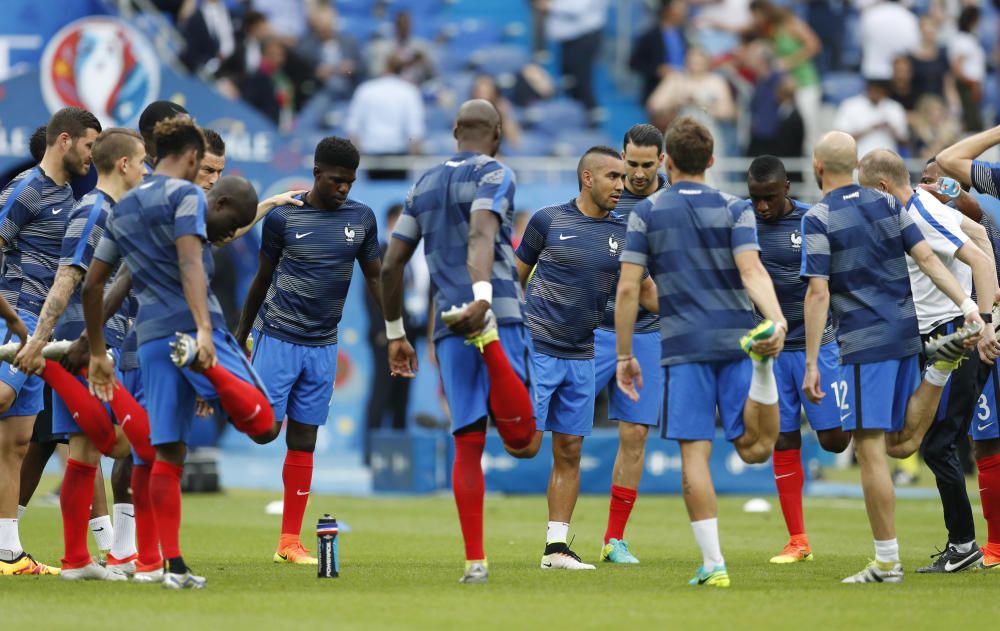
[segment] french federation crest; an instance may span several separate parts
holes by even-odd
[[[795,230],[789,235],[791,247],[793,251],[800,251],[802,243],[802,238],[801,234],[799,230]]]

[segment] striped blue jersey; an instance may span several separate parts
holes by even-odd
[[[905,256],[916,244],[924,240],[920,231],[904,208],[893,197],[853,184],[831,191],[802,218],[803,242],[801,276],[828,279],[833,313],[842,363],[855,364],[879,362],[918,354],[922,349]]]
[[[213,328],[226,329],[220,304],[210,288],[214,265],[211,248],[207,241],[205,218],[205,198],[201,189],[189,181],[154,174],[122,198],[109,219],[105,233],[94,255],[97,259],[113,265],[123,258],[132,274],[133,285],[138,302],[138,310],[134,325],[139,345],[151,340],[171,336],[176,332],[195,330],[195,322],[184,295],[175,241],[183,236],[196,235],[203,241],[202,258],[208,284],[207,303]]]
[[[734,257],[741,252],[758,250],[755,215],[749,203],[705,185],[691,182],[679,182],[655,194],[634,209],[629,219],[626,248],[621,261],[646,266],[656,283],[660,308],[662,364],[668,366],[683,363],[738,360],[745,357],[738,340],[753,326],[751,303],[743,285]]]
[[[808,281],[800,276],[802,243],[801,228],[802,218],[810,207],[796,200],[791,200],[793,205],[791,212],[774,221],[765,221],[757,216],[757,231],[761,260],[771,279],[783,314],[788,324],[785,347],[789,351],[805,351],[804,302]],[[835,340],[832,323],[829,319],[821,343],[826,344]],[[755,309],[754,314],[755,323],[761,322],[763,318]]]
[[[979,223],[984,227],[991,242],[993,250],[996,268],[1000,272],[1000,230],[991,215],[987,212],[983,212]]]
[[[269,213],[263,224],[261,253],[275,265],[274,274],[254,327],[272,337],[296,344],[311,346],[337,344],[338,328],[356,261],[367,262],[381,257],[375,215],[367,205],[348,199],[336,210],[319,209],[306,204],[303,194],[303,206],[286,205],[277,207]]]
[[[977,160],[972,162],[971,171],[971,180],[973,187],[981,193],[987,194],[1000,199],[1000,163],[993,163]]]
[[[518,283],[511,239],[511,228],[514,206],[515,181],[513,171],[492,157],[469,152],[460,152],[447,161],[425,172],[409,192],[402,215],[396,225],[393,237],[414,244],[424,239],[424,251],[432,283],[436,290],[434,297],[438,313],[474,300],[467,265],[469,221],[471,212],[482,210],[495,213],[501,222],[494,246],[494,263],[491,276],[493,289],[492,308],[500,325],[522,322],[522,291]],[[434,340],[451,333],[437,315]]]
[[[635,206],[648,197],[634,194],[626,187],[623,191],[614,212],[621,216],[627,223],[628,217]],[[659,320],[658,316],[647,311],[640,306],[634,329],[635,333],[659,332]],[[600,328],[610,331],[615,331],[615,295],[613,294],[609,299],[604,318]],[[666,177],[661,173],[657,173],[658,185],[657,190],[661,190],[666,184]]]
[[[62,249],[59,265],[76,267],[86,273],[89,269],[96,248],[105,231],[107,219],[115,204],[114,200],[102,191],[96,189],[80,199],[69,216],[69,221],[62,243]],[[53,339],[76,339],[86,329],[79,285],[71,297],[69,302],[53,333]],[[128,325],[127,302],[105,325],[105,341],[110,347],[117,348],[121,347]],[[110,287],[114,277],[112,276],[106,288]]]
[[[527,265],[536,267],[527,289],[525,313],[536,351],[549,356],[568,359],[590,359],[594,357],[594,331],[601,323],[609,298],[615,294],[620,269],[619,258],[624,246],[626,223],[622,217],[613,212],[601,219],[589,217],[578,209],[574,199],[566,203],[541,209],[530,218],[516,256]]]
[[[2,271],[0,275],[0,294],[15,308],[38,314],[54,279],[61,252],[61,246],[68,218],[75,202],[70,184],[59,186],[37,166],[17,175],[0,194],[0,237],[4,242]]]

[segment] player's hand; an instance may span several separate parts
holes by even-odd
[[[447,326],[457,334],[465,336],[473,335],[479,333],[485,325],[486,313],[490,307],[488,302],[481,300],[477,300],[467,305],[461,314]]]
[[[89,342],[85,332],[80,337],[72,343],[60,361],[61,365],[72,374],[78,374],[80,370],[87,367],[90,357]]]
[[[821,381],[821,376],[818,367],[810,366],[807,364],[802,386],[803,392],[811,403],[818,404],[826,396],[820,385]]]
[[[105,354],[100,354],[90,358],[87,376],[90,392],[100,400],[106,402],[113,400],[113,392],[116,385],[116,381],[113,364],[110,358]]]
[[[265,200],[265,204],[269,205],[270,209],[285,205],[303,206],[303,201],[295,198],[308,192],[307,190],[293,190],[275,195]]]
[[[997,340],[995,331],[991,323],[987,323],[980,337],[978,345],[978,349],[981,360],[988,365],[993,365],[998,357],[1000,357],[1000,344]]]
[[[940,193],[938,189],[938,184],[928,184],[922,183],[917,186],[923,190],[929,193],[939,201],[942,203],[946,204],[950,202],[952,198],[949,197]]]
[[[19,350],[11,364],[26,374],[40,374],[45,367],[45,360],[42,356],[42,350],[45,346],[45,342],[39,339],[32,337]]]
[[[196,405],[195,412],[196,416],[204,418],[212,416],[214,413],[214,407],[207,401],[199,397],[196,397]]]
[[[778,357],[783,348],[787,331],[787,325],[778,321],[775,325],[775,333],[765,339],[755,342],[752,346],[752,351],[758,354],[768,357]]]
[[[209,329],[204,331],[199,331],[196,338],[198,350],[197,356],[195,360],[192,364],[192,368],[197,371],[202,371],[210,367],[218,364],[217,354],[212,337],[212,331]]]
[[[638,389],[643,388],[643,382],[640,365],[634,356],[629,359],[617,362],[616,375],[617,385],[634,403],[640,399]]]
[[[29,337],[28,331],[24,323],[19,317],[16,317],[11,320],[7,320],[7,326],[9,331],[20,340],[22,348]]]
[[[418,367],[418,362],[416,353],[413,347],[407,339],[404,337],[388,341],[388,356],[390,371],[390,375],[395,377],[414,378]]]
[[[978,311],[968,314],[965,318],[965,324],[969,326],[979,325],[981,333],[965,340],[963,344],[965,348],[970,349],[975,348],[985,333],[988,327],[981,317]]]

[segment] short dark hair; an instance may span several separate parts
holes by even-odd
[[[692,175],[703,173],[708,167],[714,151],[714,139],[707,127],[691,117],[681,117],[675,121],[667,131],[665,143],[666,152],[677,169],[683,173]]]
[[[225,155],[225,142],[219,133],[212,129],[206,128],[200,128],[205,139],[206,151],[207,152],[221,157]]]
[[[775,181],[784,182],[788,180],[786,169],[782,161],[774,155],[762,155],[753,160],[748,170],[747,176],[750,181],[758,182],[762,183]]]
[[[44,125],[37,128],[32,134],[29,141],[29,150],[33,160],[37,163],[41,161],[44,155],[47,144],[46,135],[46,126]]]
[[[360,155],[358,150],[350,140],[334,136],[322,138],[315,149],[314,160],[316,166],[339,167],[354,170],[358,168],[360,161]]]
[[[593,155],[602,155],[613,158],[617,160],[621,160],[621,154],[610,146],[602,145],[596,145],[587,149],[581,157],[578,163],[577,171],[578,179],[578,188],[582,191],[582,174],[584,170],[587,170],[589,161],[588,158]]]
[[[625,150],[629,144],[638,147],[656,147],[658,152],[663,152],[664,138],[662,133],[656,126],[646,123],[633,125],[624,135],[622,149]]]
[[[84,109],[76,107],[67,107],[59,110],[50,118],[46,127],[46,146],[53,146],[61,133],[67,133],[73,140],[84,135],[89,128],[101,133],[102,129],[101,125],[95,115]]]
[[[193,149],[197,152],[199,158],[204,157],[205,145],[205,139],[201,131],[190,117],[186,115],[179,115],[163,120],[156,124],[153,131],[153,137],[156,147],[157,159],[161,160],[168,156],[179,156]]]
[[[150,103],[143,111],[140,116],[138,124],[139,130],[143,137],[149,139],[153,137],[155,127],[160,122],[178,115],[186,115],[190,113],[182,106],[171,101],[161,100]]]
[[[92,152],[93,160],[99,174],[105,174],[111,172],[120,158],[132,155],[136,148],[136,143],[141,146],[143,142],[141,135],[132,129],[122,128],[109,128],[100,133],[94,143]]]
[[[971,32],[973,28],[980,19],[981,13],[980,7],[973,5],[963,7],[960,13],[957,22],[959,31],[964,32]]]

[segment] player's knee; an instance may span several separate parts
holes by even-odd
[[[318,430],[318,426],[301,423],[289,419],[286,428],[286,443],[289,450],[312,453],[315,448]]]
[[[564,464],[574,466],[579,464],[582,449],[583,437],[563,435],[555,434],[553,441],[553,455],[556,460]]]
[[[793,432],[780,432],[775,445],[775,451],[797,450],[801,448],[801,434],[798,430]]]
[[[536,431],[535,435],[526,447],[520,448],[514,448],[504,442],[505,451],[511,456],[518,459],[528,459],[532,458],[539,452],[544,432]]]
[[[8,388],[0,389],[0,414],[3,414],[9,411],[13,405],[16,398],[16,394]]]
[[[841,453],[847,449],[851,442],[851,438],[850,434],[839,429],[819,431],[817,435],[820,445],[825,451],[833,453]]]
[[[767,461],[771,454],[771,450],[759,444],[755,444],[747,447],[737,447],[737,451],[743,461],[748,464],[761,464]]]
[[[974,455],[977,460],[994,456],[1000,454],[1000,439],[992,439],[988,440],[974,441],[973,446]]]

